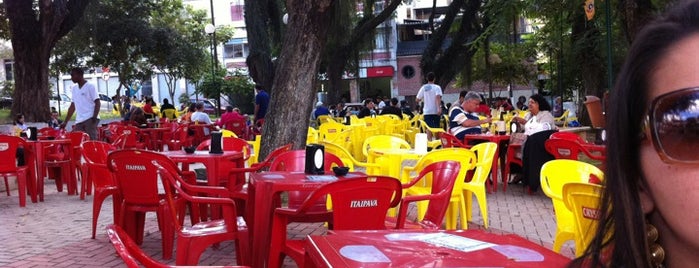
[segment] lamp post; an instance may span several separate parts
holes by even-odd
[[[216,84],[215,77],[216,65],[215,50],[216,52],[215,43],[215,26],[212,24],[207,24],[205,27],[205,33],[211,36],[211,53],[212,59],[211,57],[212,65],[212,70],[211,74],[212,84],[216,89],[216,104],[217,106],[215,110],[217,116],[221,115],[220,114],[220,90]]]

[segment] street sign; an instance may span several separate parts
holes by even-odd
[[[107,81],[108,79],[109,81],[110,75],[109,73],[108,73],[103,73],[102,76],[103,80]]]

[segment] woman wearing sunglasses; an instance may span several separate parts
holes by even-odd
[[[608,115],[607,168],[605,175],[605,191],[602,198],[601,211],[610,211],[602,215],[596,235],[585,255],[574,262],[572,266],[595,267],[691,267],[699,264],[699,33],[699,0],[685,2],[644,28],[634,41],[617,80],[616,88],[612,91]]]

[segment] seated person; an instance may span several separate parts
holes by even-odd
[[[153,109],[153,106],[155,106],[154,101],[153,102],[152,98],[147,98],[143,107],[143,109],[145,116],[147,119],[151,119],[155,118],[155,113]]]
[[[320,116],[323,115],[330,115],[330,111],[323,105],[323,102],[320,102],[320,101],[316,103],[316,108],[313,115],[313,118],[316,119]]]
[[[26,135],[24,131],[26,131],[28,127],[25,123],[24,120],[24,115],[20,113],[16,115],[15,120],[13,123],[13,132],[16,136],[25,137],[26,137]],[[21,148],[17,148],[16,155],[17,165],[20,166],[24,166],[25,162],[24,149],[20,147]]]
[[[364,107],[361,109],[357,115],[358,118],[361,118],[369,116],[376,115],[375,106],[375,105],[372,99],[371,98],[367,98],[364,103]]]
[[[492,119],[488,118],[481,120],[476,113],[476,110],[480,102],[480,97],[477,93],[470,92],[465,95],[464,99],[461,103],[461,106],[455,106],[450,112],[449,118],[450,120],[450,133],[460,140],[463,140],[466,134],[478,134],[482,133],[481,124],[486,123],[490,123]]]
[[[398,99],[394,97],[390,101],[390,105],[384,107],[382,111],[381,110],[381,115],[388,114],[393,114],[397,116],[401,119],[403,118],[401,109],[398,106]]]
[[[129,118],[129,122],[133,125],[140,127],[145,127],[147,124],[147,119],[145,115],[144,110],[141,108],[136,106],[132,106],[132,107]]]
[[[59,119],[57,111],[52,111],[51,114],[51,116],[48,122],[48,127],[55,129],[59,129],[62,123],[62,120]]]
[[[195,112],[192,113],[191,118],[191,122],[193,122],[201,124],[213,124],[213,123],[207,113],[203,113],[204,107],[203,103],[200,102],[195,105]]]
[[[166,97],[164,100],[163,98],[163,103],[160,109],[162,118],[172,119],[176,119],[176,108],[171,104],[170,104],[168,99]],[[168,118],[167,114],[171,115]]]
[[[227,124],[234,122],[246,122],[246,117],[241,114],[240,115],[240,110],[229,105],[230,106],[226,106],[226,111],[216,123],[216,125],[220,127],[225,128]]]
[[[191,103],[187,109],[186,113],[181,117],[181,121],[186,123],[191,122],[191,118],[192,114],[196,111],[196,105],[195,103]]]
[[[530,96],[528,105],[529,111],[525,116],[525,118],[515,117],[512,120],[524,125],[524,134],[528,137],[524,144],[522,154],[523,171],[522,176],[518,176],[512,183],[522,181],[529,186],[530,193],[537,191],[540,185],[540,174],[541,166],[547,161],[554,158],[545,150],[544,143],[547,140],[551,133],[556,131],[553,115],[550,112],[551,107],[544,97],[538,94]]]

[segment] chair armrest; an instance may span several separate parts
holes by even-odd
[[[227,196],[229,195],[229,191],[224,187],[212,186],[204,186],[194,185],[186,183],[181,183],[181,187],[186,191],[189,193],[204,194],[221,197],[223,196]]]

